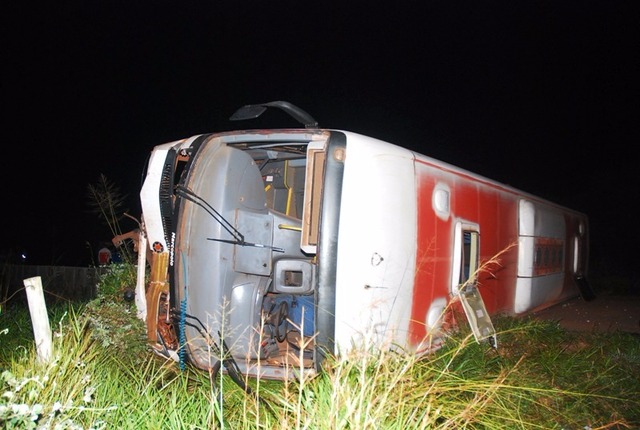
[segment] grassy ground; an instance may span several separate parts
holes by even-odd
[[[143,327],[130,303],[101,298],[87,305],[59,306],[49,310],[54,333],[54,359],[48,364],[36,363],[28,310],[6,307],[0,317],[0,425],[4,428],[96,429],[101,428],[193,429],[216,428],[245,429],[464,429],[592,429],[640,427],[640,340],[631,334],[580,334],[563,331],[557,324],[524,319],[499,318],[494,321],[499,334],[499,350],[478,344],[463,330],[453,335],[442,349],[431,356],[418,358],[387,352],[364,352],[327,363],[325,371],[311,380],[288,382],[246,380],[256,395],[248,395],[223,374],[213,375],[161,360],[146,349]]]

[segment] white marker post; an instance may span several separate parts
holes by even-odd
[[[147,239],[144,233],[140,232],[138,239],[138,250],[137,273],[137,280],[135,292],[135,302],[137,309],[137,317],[143,321],[146,321],[147,309],[145,286],[146,262],[146,253],[148,252],[147,243]]]
[[[23,280],[26,290],[36,345],[37,351],[37,360],[42,363],[50,360],[52,353],[52,335],[43,292],[41,277],[37,276]]]

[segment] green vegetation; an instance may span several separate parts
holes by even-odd
[[[0,427],[4,429],[375,429],[615,429],[640,428],[640,339],[632,334],[568,333],[554,323],[504,317],[493,320],[500,341],[497,350],[476,342],[465,326],[451,335],[442,348],[428,356],[418,357],[390,351],[361,351],[339,359],[326,359],[324,371],[312,379],[285,382],[245,380],[254,394],[248,394],[222,373],[212,374],[162,359],[148,350],[143,323],[137,318],[134,303],[124,300],[126,290],[135,287],[136,272],[132,256],[126,254],[123,265],[111,265],[98,286],[98,298],[88,303],[56,305],[48,310],[54,336],[53,360],[45,364],[37,361],[28,309],[0,302]],[[94,211],[104,220],[114,235],[120,233],[118,222],[123,218],[122,197],[116,187],[102,175],[98,183],[87,188]]]
[[[584,334],[563,331],[557,324],[526,319],[499,318],[494,321],[499,334],[499,350],[475,342],[472,335],[463,329],[451,336],[441,350],[420,358],[389,352],[363,352],[327,362],[324,372],[310,380],[282,382],[255,380],[245,381],[261,399],[245,393],[224,374],[213,375],[166,361],[147,350],[142,322],[136,318],[134,305],[121,299],[103,283],[100,297],[90,303],[61,306],[49,310],[54,337],[54,358],[46,364],[36,362],[28,310],[9,307],[0,316],[0,427],[11,429],[35,428],[52,429],[205,429],[218,428],[241,429],[515,429],[580,429],[637,428],[640,424],[640,339],[630,334]]]

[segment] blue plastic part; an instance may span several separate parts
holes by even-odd
[[[297,327],[302,329],[304,336],[313,336],[315,333],[315,320],[314,297],[313,295],[304,296],[300,295],[298,296],[294,296],[289,308],[289,318]]]

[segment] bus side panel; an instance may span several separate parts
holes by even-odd
[[[415,167],[416,179],[417,220],[416,253],[413,299],[411,311],[411,322],[409,328],[409,343],[419,349],[428,347],[434,337],[438,337],[443,313],[449,304],[449,291],[448,286],[450,282],[453,235],[451,207],[451,176],[416,159]]]
[[[588,222],[587,217],[581,214],[568,213],[564,214],[566,229],[564,271],[565,275],[563,288],[559,298],[559,302],[575,296],[581,293],[585,300],[591,300],[596,297],[587,281],[588,261],[588,248],[589,244],[588,231]]]
[[[417,160],[416,165],[418,188],[418,224],[417,257],[415,282],[416,288],[412,312],[412,342],[419,342],[428,331],[428,316],[434,304],[441,298],[448,300],[453,294],[451,283],[453,279],[452,266],[454,247],[454,229],[457,222],[477,224],[480,234],[480,270],[478,274],[478,288],[491,315],[500,312],[513,313],[518,253],[517,241],[518,215],[517,207],[518,195],[461,172],[452,171],[434,161]],[[448,196],[448,212],[437,209],[438,193]]]
[[[519,250],[518,277],[514,307],[514,313],[521,313],[552,304],[563,298],[563,290],[566,284],[567,273],[564,266],[567,256],[567,229],[565,221],[565,215],[562,210],[537,202],[527,199],[521,199],[519,203]]]
[[[346,154],[342,194],[339,237],[335,319],[336,323],[336,342],[340,350],[352,349],[353,344],[387,346],[394,344],[405,345],[409,319],[408,310],[411,306],[415,255],[416,217],[415,184],[412,153],[405,149],[373,139],[347,133]]]
[[[579,214],[566,214],[565,217],[567,228],[567,243],[570,250],[567,254],[565,265],[565,271],[579,278],[586,278],[588,271],[589,247],[588,221],[585,215]]]
[[[478,277],[479,289],[484,299],[488,311],[492,314],[503,312],[512,314],[512,305],[515,292],[515,285],[517,274],[517,200],[515,196],[484,184],[478,186],[482,190],[479,205],[479,219],[481,238],[481,270]]]

